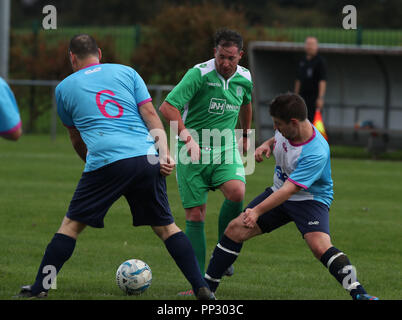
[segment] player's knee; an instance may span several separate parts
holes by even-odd
[[[328,249],[332,247],[332,245],[330,242],[329,244],[313,246],[311,249],[312,253],[319,261],[321,258]]]
[[[236,242],[242,242],[246,240],[246,239],[241,221],[240,221],[238,217],[230,222],[225,231],[225,235],[231,239]]]
[[[304,237],[314,256],[319,260],[322,256],[332,245],[332,244],[328,235],[318,232],[315,232],[311,233],[307,233]]]
[[[187,209],[186,210],[186,220],[189,221],[197,222],[201,222],[205,220],[205,210],[203,210],[203,207],[193,207],[195,208]]]
[[[181,232],[181,229],[174,223],[171,224],[166,226],[152,226],[152,228],[156,235],[163,241],[167,240],[169,237],[179,232]]]
[[[243,201],[245,192],[245,188],[243,185],[239,185],[239,186],[230,191],[230,193],[228,193],[226,198],[231,201],[234,202],[239,202]]]
[[[77,239],[80,233],[85,229],[86,225],[80,222],[74,220],[68,219],[70,218],[65,217],[60,227],[57,232],[58,233],[63,234],[72,238]]]

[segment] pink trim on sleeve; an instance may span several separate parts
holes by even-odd
[[[290,178],[288,178],[288,182],[289,181],[298,186],[306,190],[308,189],[308,187],[304,185],[297,182]]]
[[[15,132],[20,129],[22,125],[22,121],[20,121],[16,126],[9,130],[4,132],[0,132],[0,135],[6,135],[11,134]]]
[[[150,99],[147,99],[139,103],[138,102],[138,107],[140,107],[145,104],[152,101],[152,98],[148,98]]]

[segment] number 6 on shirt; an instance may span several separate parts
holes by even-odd
[[[104,94],[108,94],[115,97],[115,93],[109,90],[102,90],[97,93],[96,97],[96,101],[97,105],[103,116],[107,118],[111,118],[115,119],[119,118],[123,116],[124,109],[123,108],[117,101],[111,99],[105,100],[102,104],[101,101],[101,95]],[[106,106],[108,103],[112,103],[116,105],[117,106],[119,111],[118,115],[114,116],[110,115],[106,110]]]

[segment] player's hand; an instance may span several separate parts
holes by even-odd
[[[160,173],[165,177],[170,175],[171,174],[175,167],[175,162],[173,158],[168,155],[160,158]]]
[[[191,136],[187,139],[186,146],[188,155],[191,157],[191,162],[195,163],[199,162],[201,154],[201,151],[199,146],[194,140]]]
[[[259,217],[253,210],[254,209],[247,208],[243,214],[243,221],[244,225],[248,228],[254,228]]]
[[[263,156],[265,155],[266,158],[270,158],[271,154],[271,149],[270,145],[264,144],[262,145],[256,149],[255,154],[255,160],[259,163],[263,161],[264,160]]]
[[[323,109],[324,105],[324,99],[322,98],[317,98],[316,103],[316,109],[320,111],[320,113]]]

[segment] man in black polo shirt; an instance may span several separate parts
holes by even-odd
[[[295,93],[300,94],[305,101],[308,108],[308,118],[312,123],[313,121],[316,109],[322,111],[324,104],[324,100],[326,89],[326,67],[324,59],[318,54],[318,41],[316,37],[308,36],[305,41],[305,51],[306,55],[299,62],[297,75],[295,83]]]

